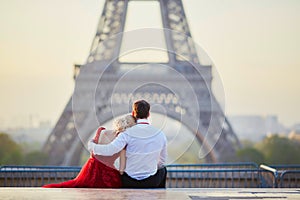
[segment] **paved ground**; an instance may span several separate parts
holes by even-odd
[[[0,199],[7,200],[23,199],[24,200],[28,199],[33,200],[46,200],[50,199],[59,200],[79,200],[110,199],[128,199],[133,200],[156,199],[168,199],[175,200],[179,199],[200,200],[206,200],[210,199],[215,200],[240,199],[244,200],[255,199],[291,199],[300,200],[300,188],[292,189],[271,189],[249,188],[245,189],[237,188],[220,188],[222,189],[210,188],[206,189],[204,188],[194,189],[196,188],[168,189],[164,190],[158,189],[148,189],[144,190],[140,189],[91,189],[81,188],[57,189],[35,188],[8,188],[2,187],[0,190]]]

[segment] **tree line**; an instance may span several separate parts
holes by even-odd
[[[288,137],[281,137],[278,135],[273,135],[266,137],[260,142],[254,143],[248,141],[244,142],[244,147],[238,150],[236,154],[234,161],[243,162],[254,162],[260,164],[262,163],[270,165],[273,164],[300,164],[300,141],[287,138]]]
[[[260,164],[262,163],[270,165],[273,164],[300,164],[300,141],[290,139],[285,137],[281,137],[277,135],[271,135],[273,136],[265,137],[261,142],[253,143],[248,141],[244,141],[243,148],[237,150],[236,155],[230,162],[254,162]],[[30,145],[19,144],[14,141],[8,134],[4,133],[0,133],[0,165],[47,165],[48,155],[39,150],[31,150]]]
[[[47,158],[48,160],[47,154],[37,150],[30,150],[30,145],[20,144],[16,143],[8,134],[4,133],[0,133],[0,165],[42,165],[46,164]]]

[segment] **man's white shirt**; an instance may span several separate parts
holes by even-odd
[[[104,145],[96,144],[91,141],[88,144],[88,149],[92,152],[97,155],[110,156],[120,151],[126,147],[126,165],[125,172],[131,177],[138,180],[141,180],[155,174],[159,166],[163,166],[165,164],[167,157],[167,141],[164,133],[160,130],[148,124],[148,120],[144,119],[138,119],[136,125],[119,134],[111,143]]]

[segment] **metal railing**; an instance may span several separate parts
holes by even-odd
[[[221,187],[225,188],[232,187],[260,187],[259,175],[258,168],[258,164],[251,162],[245,163],[223,163],[201,164],[176,164],[168,165],[167,168],[168,173],[167,176],[167,187],[172,188],[184,187],[193,188],[214,188]]]
[[[268,175],[262,176],[262,181],[265,183],[269,183],[271,182],[274,188],[280,187],[281,188],[299,188],[300,186],[300,165],[269,165],[271,166],[264,165],[260,165],[260,169],[262,169],[262,173],[268,172]]]
[[[172,188],[224,188],[242,188],[279,187],[300,187],[300,170],[296,170],[300,165],[286,166],[278,166],[278,169],[269,166],[263,165],[258,166],[256,163],[218,163],[216,164],[175,164],[166,166],[168,171],[167,176],[167,187]],[[0,187],[38,187],[46,184],[66,181],[75,178],[82,167],[42,166],[0,166]]]
[[[69,180],[75,178],[82,167],[73,167],[51,166],[1,166],[0,171],[0,187],[36,187],[55,182],[61,182]]]
[[[263,164],[261,166],[260,164],[261,173],[261,177],[262,185],[268,185],[270,186],[271,184],[271,187],[276,188],[278,187],[278,174],[277,170],[273,168]]]
[[[285,170],[287,171],[283,171],[280,176],[279,183],[280,188],[299,188],[300,186],[300,170]]]
[[[298,164],[290,164],[286,165],[270,165],[270,167],[275,168],[277,170],[300,170],[300,165]]]
[[[258,169],[258,165],[256,163],[252,162],[243,162],[241,163],[213,163],[195,164],[175,164],[167,165],[167,168],[170,169],[207,169],[207,168],[212,169],[223,169],[227,168],[232,169],[239,168],[237,169],[252,168]]]
[[[250,187],[254,188],[261,187],[260,184],[259,173],[257,169],[202,169],[198,170],[168,170],[167,187],[172,188],[180,188],[184,187],[189,188],[230,188],[241,187],[243,188]]]

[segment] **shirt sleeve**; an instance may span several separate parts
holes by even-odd
[[[158,167],[161,167],[165,165],[166,164],[167,156],[167,140],[165,136],[164,137],[164,144],[162,149],[160,153],[160,157],[158,165]]]
[[[119,170],[121,174],[123,174],[126,166],[126,151],[124,148],[122,151],[121,149],[120,155],[120,159]]]
[[[128,138],[127,139],[126,134],[122,133],[120,133],[111,143],[107,144],[97,144],[92,141],[89,141],[88,146],[88,150],[96,155],[110,156],[115,154],[119,152],[126,146]]]

